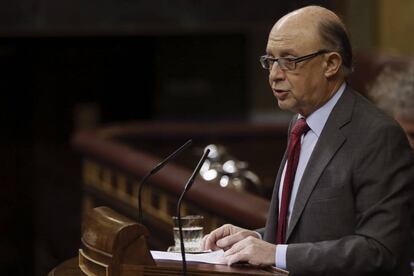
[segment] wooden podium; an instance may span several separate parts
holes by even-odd
[[[97,207],[88,213],[82,228],[82,248],[80,248],[78,258],[71,259],[61,264],[50,272],[48,276],[69,275],[92,275],[115,276],[150,275],[181,275],[181,262],[171,261],[154,261],[148,248],[146,240],[149,234],[145,226],[141,225],[118,213],[106,207]],[[245,265],[233,266],[217,265],[189,262],[187,265],[187,275],[288,275],[288,272],[275,268],[257,268]]]

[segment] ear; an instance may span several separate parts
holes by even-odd
[[[326,78],[329,78],[333,76],[338,72],[341,67],[342,63],[342,59],[339,53],[335,52],[331,52],[326,54],[325,55],[325,70],[324,74]]]

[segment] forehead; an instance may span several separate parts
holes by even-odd
[[[273,54],[277,55],[284,54],[308,54],[306,53],[319,50],[320,46],[320,41],[319,36],[314,26],[311,25],[305,26],[298,24],[276,24],[272,29],[269,35],[266,49],[269,54]]]

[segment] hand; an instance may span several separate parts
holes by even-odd
[[[272,244],[256,238],[250,237],[241,240],[233,245],[229,250],[225,251],[224,257],[228,265],[230,265],[239,262],[247,262],[252,265],[257,266],[264,266],[275,265],[275,261],[276,245]]]
[[[203,250],[217,250],[222,249],[226,250],[233,246],[236,243],[248,237],[255,237],[256,239],[260,238],[256,232],[238,227],[230,224],[226,224],[216,229],[209,234],[204,237],[202,241],[202,245],[201,246]]]

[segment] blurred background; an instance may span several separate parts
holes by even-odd
[[[0,275],[44,275],[63,260],[76,255],[79,245],[82,190],[80,180],[79,157],[71,147],[70,139],[76,131],[109,124],[134,120],[153,121],[213,121],[287,122],[291,115],[279,111],[267,84],[267,74],[259,66],[258,57],[264,53],[269,30],[281,15],[305,5],[316,4],[330,8],[342,16],[349,29],[355,51],[368,51],[410,56],[414,54],[412,35],[414,31],[414,2],[410,0],[343,0],[310,1],[290,0],[225,0],[119,0],[22,0],[18,1],[0,1],[0,114],[1,122],[0,149]]]

